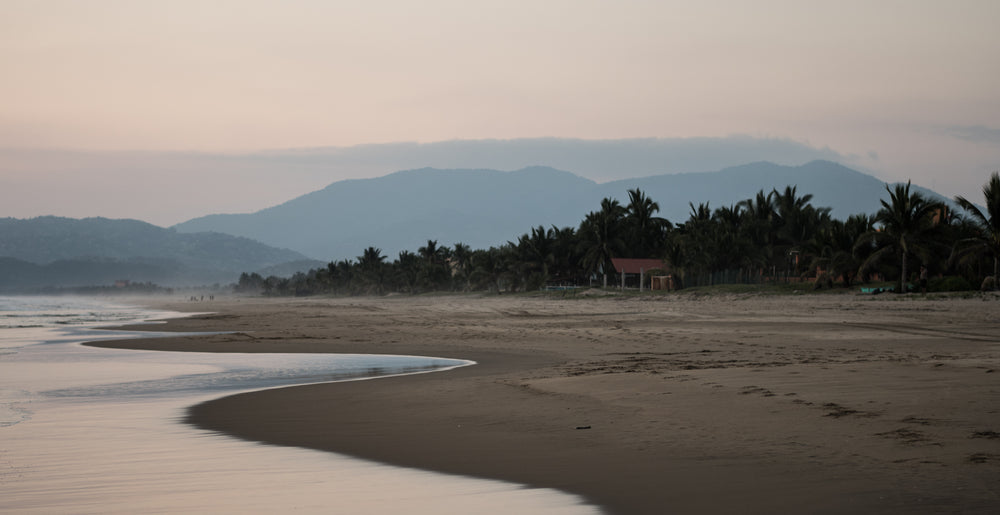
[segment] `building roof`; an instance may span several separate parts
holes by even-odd
[[[612,262],[617,272],[622,272],[624,268],[624,273],[629,274],[635,274],[644,273],[654,269],[667,270],[669,269],[668,265],[661,259],[640,259],[618,258],[612,258]]]

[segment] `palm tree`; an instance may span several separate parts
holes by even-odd
[[[340,293],[349,291],[351,282],[355,275],[355,264],[350,260],[341,260],[336,262],[330,262],[327,267],[327,273],[330,283],[330,288],[334,291]]]
[[[583,275],[581,264],[581,257],[579,239],[576,230],[571,227],[558,228],[552,225],[550,232],[553,243],[554,262],[550,270],[550,275],[553,280],[565,282],[570,281],[576,283],[578,278]]]
[[[423,263],[419,256],[407,250],[402,250],[399,255],[393,266],[393,279],[398,290],[413,293],[416,291],[417,287],[418,276]]]
[[[487,250],[478,250],[473,252],[471,259],[473,270],[470,276],[470,280],[480,287],[485,286],[489,289],[499,293],[504,290],[505,279],[510,278],[509,267],[513,251],[510,245],[505,245],[499,248],[493,247]]]
[[[549,280],[549,267],[555,263],[555,238],[553,230],[546,231],[542,225],[536,228],[532,228],[530,234],[525,234],[520,237],[516,245],[523,270],[522,274],[531,284],[532,289],[541,288]]]
[[[371,270],[377,268],[382,265],[387,256],[381,255],[381,249],[370,246],[363,251],[363,255],[358,257],[359,265],[362,270]]]
[[[381,254],[381,249],[370,246],[363,251],[363,255],[358,257],[358,268],[360,269],[362,278],[365,282],[367,292],[381,295],[384,291],[386,275],[385,264],[384,262],[387,257]]]
[[[666,262],[670,264],[677,289],[683,289],[685,285],[685,280],[688,270],[692,268],[692,262],[688,255],[688,246],[686,243],[687,235],[679,228],[668,233],[664,247],[664,255]]]
[[[812,257],[810,268],[815,269],[821,268],[825,270],[831,282],[837,278],[842,276],[844,286],[849,288],[861,263],[855,244],[861,236],[872,230],[874,221],[867,214],[851,215],[846,221],[833,220],[819,230],[807,246]]]
[[[862,266],[862,270],[869,268],[892,253],[898,253],[900,261],[900,292],[904,291],[908,275],[908,260],[911,254],[917,254],[927,262],[929,243],[936,228],[934,217],[944,207],[942,203],[928,200],[918,192],[910,192],[911,185],[908,180],[907,185],[897,184],[894,191],[886,184],[886,189],[890,195],[889,203],[884,199],[880,201],[883,206],[875,216],[875,223],[880,224],[880,228],[864,234],[859,240],[858,246],[873,245],[875,249]]]
[[[797,186],[786,186],[784,192],[780,192],[776,189],[772,191],[775,217],[775,229],[777,237],[776,246],[781,255],[788,256],[790,272],[800,272],[799,267],[803,261],[799,259],[806,257],[802,254],[806,242],[825,224],[830,221],[829,208],[816,208],[811,205],[812,193],[797,197]],[[796,256],[793,262],[792,256]]]
[[[471,286],[469,280],[472,269],[471,264],[472,250],[468,245],[458,242],[454,246],[451,257],[450,263],[455,280],[460,286],[463,291],[468,291]]]
[[[661,209],[658,204],[644,194],[640,189],[627,190],[630,200],[626,210],[624,222],[627,230],[629,253],[634,257],[644,258],[653,256],[658,248],[663,248],[663,231],[668,223],[665,219],[654,216]]]
[[[435,289],[440,287],[450,280],[451,276],[451,272],[447,264],[447,259],[450,252],[447,247],[439,247],[436,240],[428,240],[427,245],[419,248],[418,253],[424,261],[424,266],[420,275],[420,281],[427,289]]]
[[[625,250],[625,245],[621,235],[621,226],[625,211],[616,199],[604,198],[601,204],[602,210],[589,213],[581,224],[578,233],[581,239],[582,263],[586,271],[590,273],[603,273],[606,282],[608,274],[615,269],[610,259],[622,255]]]
[[[418,254],[427,262],[432,263],[436,263],[440,261],[442,255],[443,249],[442,247],[438,247],[436,240],[428,240],[426,246],[419,247]]]
[[[780,192],[776,189],[772,191],[773,197],[776,230],[780,239],[794,249],[802,240],[801,235],[803,218],[813,196],[812,193],[797,197],[797,186],[786,186],[784,192]]]
[[[720,224],[714,219],[709,203],[701,203],[697,206],[689,202],[690,212],[689,219],[679,226],[674,237],[668,245],[667,252],[671,265],[675,267],[682,266],[685,279],[690,276],[692,280],[689,286],[696,286],[702,284],[702,278],[705,284],[711,283],[711,273],[715,270],[719,249]]]
[[[982,187],[986,206],[986,213],[982,212],[978,207],[968,200],[961,196],[955,197],[955,202],[970,214],[979,233],[976,237],[961,243],[963,253],[992,254],[993,260],[993,266],[994,288],[1000,288],[1000,172],[994,172],[987,183]]]
[[[766,194],[761,189],[754,198],[747,199],[739,203],[749,219],[765,222],[770,224],[776,215],[773,200],[776,190],[774,190],[770,193]]]
[[[759,271],[778,265],[774,261],[774,228],[777,217],[773,200],[776,191],[765,194],[762,189],[753,197],[745,200],[737,204],[743,208],[743,214],[742,231],[749,240],[755,251],[753,258]]]
[[[757,221],[752,218],[746,210],[742,202],[731,206],[718,208],[713,212],[712,221],[715,225],[714,230],[716,253],[714,265],[717,271],[739,270],[738,279],[742,281],[752,276],[754,272],[765,266],[767,253],[762,242],[755,241]]]

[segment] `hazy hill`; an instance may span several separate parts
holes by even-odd
[[[404,171],[377,178],[336,182],[321,190],[302,196],[280,205],[249,214],[212,215],[195,219],[175,226],[178,232],[215,231],[248,237],[277,246],[295,249],[311,257],[325,261],[357,257],[365,247],[373,245],[382,249],[384,254],[394,258],[400,250],[415,250],[432,238],[444,246],[462,242],[475,248],[501,244],[537,224],[576,225],[589,207],[600,200],[597,183],[566,172],[542,167],[534,167],[512,172],[489,170],[447,170],[425,169]]]
[[[38,264],[7,257],[0,257],[0,291],[29,293],[52,288],[99,286],[109,287],[121,280],[128,280],[134,283],[150,283],[168,287],[228,284],[238,279],[238,273],[186,266],[176,261],[139,258],[119,259],[95,257],[59,260],[45,264]]]
[[[829,161],[814,161],[801,166],[784,166],[762,162],[711,172],[661,175],[599,184],[564,171],[541,166],[510,172],[491,170],[452,170],[424,169],[404,171],[377,178],[342,181],[279,205],[250,214],[209,215],[174,226],[178,232],[215,231],[252,238],[275,246],[291,248],[318,260],[354,259],[368,246],[380,247],[384,254],[394,259],[400,250],[415,250],[431,238],[446,246],[461,242],[479,249],[513,240],[534,226],[577,226],[589,211],[598,210],[601,198],[612,197],[627,204],[627,189],[640,188],[661,207],[660,215],[674,222],[684,222],[690,213],[689,203],[709,203],[712,208],[727,206],[754,196],[760,190],[784,189],[788,184],[797,186],[798,195],[813,194],[813,206],[831,207],[833,216],[843,218],[856,213],[874,214],[887,194],[883,181]]]
[[[842,219],[857,213],[874,214],[880,207],[880,199],[887,198],[885,183],[871,176],[828,161],[816,161],[800,166],[780,166],[765,161],[729,168],[716,172],[673,174],[617,181],[601,184],[604,196],[614,196],[623,202],[627,201],[626,189],[639,188],[661,205],[660,215],[674,222],[684,222],[690,215],[689,203],[697,204],[708,202],[712,209],[731,205],[754,196],[759,191],[784,190],[785,186],[796,186],[798,195],[813,194],[813,206],[832,208],[832,216]]]
[[[202,284],[235,280],[241,271],[251,271],[291,261],[302,260],[305,256],[293,251],[271,247],[247,238],[218,233],[186,234],[135,220],[114,220],[102,218],[74,219],[48,216],[29,219],[0,218],[0,257],[9,258],[0,262],[0,287],[59,286],[104,284],[119,279],[168,285]]]
[[[290,277],[300,272],[307,272],[314,269],[324,268],[328,265],[329,261],[324,261],[307,259],[305,260],[293,261],[266,267],[256,270],[255,272],[265,278],[270,276],[283,277]],[[246,272],[254,272],[251,269]]]

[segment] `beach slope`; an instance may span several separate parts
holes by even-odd
[[[186,351],[239,352],[329,352],[422,355],[475,360],[477,365],[437,373],[259,391],[217,399],[191,408],[187,420],[196,426],[256,441],[331,451],[398,465],[507,481],[575,493],[613,513],[765,512],[994,513],[1000,506],[1000,304],[996,297],[937,299],[840,295],[819,296],[679,295],[653,297],[449,296],[325,299],[238,299],[157,307],[210,313],[169,321],[167,329],[179,331],[232,331],[228,334],[102,342],[101,346]]]

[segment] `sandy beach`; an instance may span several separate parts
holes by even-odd
[[[231,334],[106,342],[100,346],[185,351],[240,352],[326,352],[422,355],[473,360],[479,364],[439,373],[269,390],[226,397],[190,408],[188,420],[194,425],[251,440],[331,451],[397,465],[561,489],[617,514],[717,512],[770,513],[996,513],[1000,508],[1000,301],[999,297],[943,298],[850,295],[678,295],[656,296],[578,295],[573,297],[469,295],[367,298],[234,298],[194,303],[158,301],[157,308],[202,313],[166,323],[172,331],[227,331]]]

